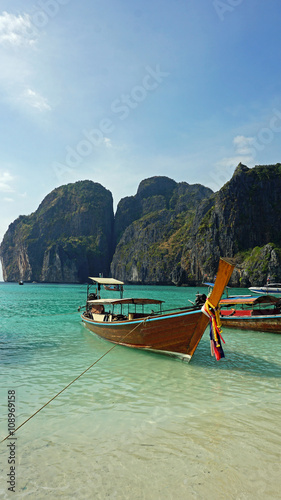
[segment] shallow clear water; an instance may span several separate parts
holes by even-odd
[[[163,356],[117,346],[59,396],[16,432],[16,498],[137,499],[280,499],[281,428],[280,423],[281,335],[258,332],[243,332],[224,329],[226,359],[218,362],[210,355],[207,331],[189,364]],[[77,308],[85,302],[85,286],[74,285],[0,284],[0,352],[1,374],[0,382],[1,408],[0,436],[2,440],[8,433],[7,400],[8,390],[16,390],[16,415],[18,426],[113,346],[94,336],[82,326]],[[182,306],[194,299],[197,289],[169,287],[132,287],[126,287],[126,296],[147,296],[164,299],[167,307]],[[6,440],[1,446],[1,469],[0,498],[9,498],[7,479],[9,450]]]

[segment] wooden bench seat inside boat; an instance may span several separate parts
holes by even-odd
[[[148,314],[146,313],[129,313],[129,320],[135,319],[144,318],[151,315]]]

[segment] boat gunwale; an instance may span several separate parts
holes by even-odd
[[[248,315],[250,316],[244,315],[239,316],[237,315],[221,315],[221,319],[226,320],[250,320],[254,321],[257,319],[265,319],[263,320],[270,319],[281,319],[281,314],[273,314],[271,315]]]
[[[156,313],[153,315],[149,315],[149,314],[142,318],[125,319],[121,320],[113,321],[97,321],[93,319],[85,317],[83,313],[81,316],[81,320],[90,324],[98,325],[102,325],[106,327],[114,325],[126,325],[139,323],[140,324],[148,322],[155,321],[170,319],[177,317],[185,316],[196,313],[201,313],[201,308],[196,309],[192,309],[190,310],[186,309],[183,311],[175,311],[168,314],[164,313]]]

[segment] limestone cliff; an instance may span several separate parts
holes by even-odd
[[[84,282],[89,275],[103,273],[105,277],[110,275],[131,283],[184,284],[194,285],[214,278],[220,256],[234,258],[237,265],[231,280],[232,285],[248,287],[265,283],[268,277],[275,281],[281,281],[281,164],[255,167],[251,169],[240,163],[230,180],[216,193],[201,185],[190,185],[185,182],[178,183],[169,178],[161,176],[142,180],[135,196],[129,196],[120,200],[114,220],[112,194],[99,184],[89,181],[82,181],[55,189],[42,202],[36,212],[28,216],[21,216],[9,226],[0,248],[0,253],[5,281]]]
[[[91,181],[82,181],[60,187],[52,191],[42,202],[36,211],[28,216],[21,216],[10,225],[1,245],[0,250],[4,280],[9,281],[72,282],[76,283],[86,281],[89,274],[96,274],[101,272],[108,276],[110,263],[112,256],[113,210],[113,202],[111,193],[100,185]]]
[[[265,166],[257,166],[251,169],[239,163],[231,180],[222,187],[219,192],[199,206],[190,233],[190,237],[185,251],[189,253],[191,261],[190,272],[198,279],[205,275],[212,275],[217,265],[219,256],[236,257],[237,267],[232,276],[232,283],[238,286],[249,286],[253,284],[264,284],[269,274],[272,279],[281,279],[280,271],[281,265],[280,257],[281,235],[281,207],[280,203],[281,183],[281,164]]]
[[[163,283],[190,284],[201,283],[204,279],[213,280],[220,256],[235,258],[237,265],[231,280],[232,285],[247,287],[254,284],[264,284],[269,275],[273,281],[281,281],[281,207],[280,203],[281,183],[281,165],[257,166],[251,169],[239,163],[231,180],[215,194],[201,186],[190,186],[185,183],[177,184],[166,178],[164,186],[161,178],[148,179],[141,184],[136,196],[121,200],[116,215],[116,241],[118,242],[111,266],[112,274],[126,281],[148,283]]]
[[[190,185],[184,182],[178,183],[166,177],[152,177],[141,182],[136,195],[121,200],[117,208],[115,220],[115,240],[118,244],[116,248],[111,266],[111,274],[121,279],[132,282],[151,283],[176,283],[187,282],[188,278],[181,270],[185,268],[182,258],[182,249],[187,240],[190,226],[194,216],[196,206],[204,199],[209,197],[213,193],[210,189],[200,185]]]

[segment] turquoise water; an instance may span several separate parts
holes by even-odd
[[[207,331],[189,364],[163,356],[117,346],[58,397],[16,432],[16,498],[137,499],[280,499],[281,428],[280,423],[281,335],[258,332],[243,332],[224,329],[226,359],[218,362],[211,357]],[[83,327],[77,307],[85,302],[86,287],[78,285],[0,284],[0,314],[1,411],[0,434],[2,440],[8,433],[7,399],[8,389],[16,392],[16,422],[18,426],[113,346],[94,336]],[[166,287],[132,287],[126,287],[126,296],[147,296],[164,299],[167,307],[182,306],[193,300],[197,289]],[[6,441],[1,444],[1,467],[0,498],[10,498],[7,481],[9,450]]]

